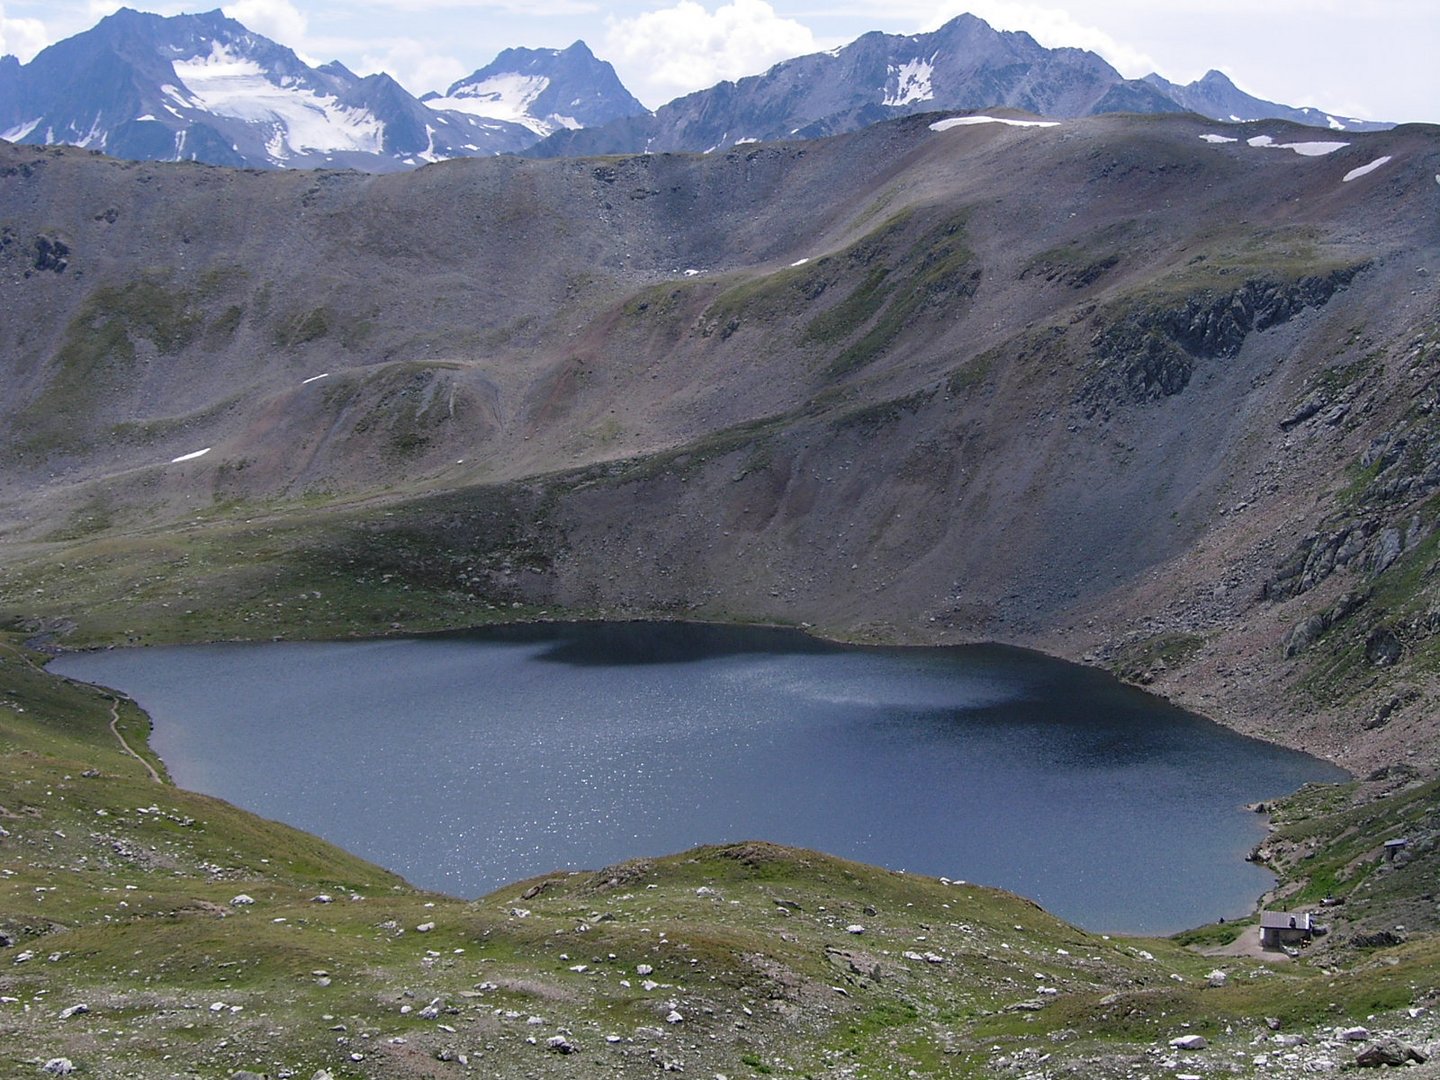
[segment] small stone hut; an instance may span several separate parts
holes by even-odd
[[[1299,945],[1309,941],[1314,932],[1310,914],[1306,913],[1278,911],[1262,911],[1260,920],[1261,936],[1261,946],[1265,948],[1278,949],[1288,945]]]

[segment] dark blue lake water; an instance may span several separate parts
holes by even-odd
[[[784,631],[671,624],[580,624],[496,629],[415,639],[330,643],[221,644],[66,655],[51,670],[129,692],[153,715],[155,746],[179,784],[311,831],[404,875],[415,884],[469,897],[556,867],[594,868],[626,858],[675,852],[705,842],[763,839],[810,847],[884,866],[1005,887],[1090,930],[1162,933],[1246,913],[1272,879],[1243,858],[1265,830],[1244,804],[1345,775],[1319,759],[1245,738],[1088,669],[1007,648],[889,649],[837,647]]]

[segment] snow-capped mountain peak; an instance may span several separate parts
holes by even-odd
[[[595,59],[581,42],[566,50],[510,50],[476,76],[452,88],[448,99],[422,103],[387,75],[359,76],[337,61],[313,68],[290,49],[253,32],[221,12],[165,17],[121,8],[88,31],[43,50],[29,65],[0,60],[0,138],[33,143],[69,143],[141,160],[199,160],[217,164],[282,168],[332,166],[388,171],[452,157],[487,155],[521,150],[549,132],[643,109],[619,83],[609,65]]]
[[[430,109],[453,111],[525,125],[541,137],[560,129],[575,129],[648,112],[623,86],[609,63],[596,59],[582,41],[564,50],[515,48],[503,51],[492,63],[450,86],[444,95],[430,94],[421,99]]]

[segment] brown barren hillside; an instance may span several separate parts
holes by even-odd
[[[1313,750],[1359,770],[1402,764],[1433,771],[1440,612],[1435,583],[1440,444],[1433,413],[1440,390],[1440,128],[1344,135],[1323,155],[1315,131],[1271,121],[1225,127],[1194,117],[1105,116],[1044,127],[986,123],[939,129],[924,115],[817,142],[738,147],[725,153],[543,161],[466,160],[390,176],[120,163],[77,150],[0,146],[0,365],[0,563],[7,619],[26,628],[78,626],[77,642],[452,626],[514,615],[653,616],[798,622],[835,637],[908,642],[1007,641],[1108,665],[1238,728]]]

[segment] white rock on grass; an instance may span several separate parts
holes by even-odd
[[[1217,969],[1211,971],[1207,976],[1207,986],[1214,988],[1224,987],[1227,983],[1228,979],[1227,973],[1222,970]]]
[[[58,1057],[48,1060],[42,1067],[42,1072],[53,1075],[70,1075],[75,1071],[75,1067],[69,1058]]]
[[[666,1022],[671,1024],[675,1024],[683,1022],[684,1018],[682,1014],[677,1011],[672,1009],[665,1018]]]
[[[89,1012],[89,1005],[82,1003],[76,1004],[62,1009],[59,1014],[59,1018],[63,1020],[68,1019],[76,1015],[87,1013]]]
[[[1176,1049],[1187,1051],[1194,1051],[1203,1049],[1208,1046],[1208,1041],[1201,1035],[1187,1035],[1170,1040],[1169,1045]]]
[[[254,898],[246,894],[242,893],[234,897],[230,902],[230,906],[244,906],[253,905],[255,902]]]

